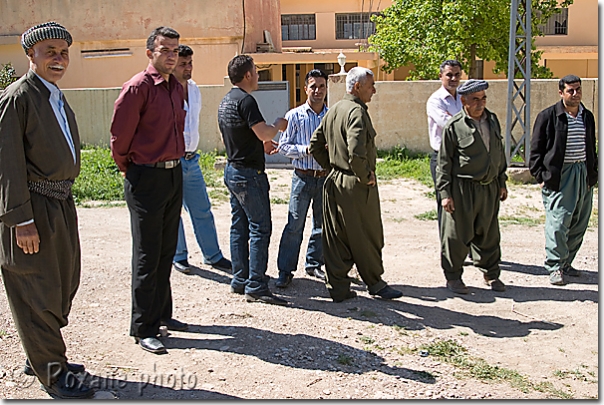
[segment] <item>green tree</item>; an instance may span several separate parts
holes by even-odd
[[[0,71],[0,90],[5,89],[9,85],[18,79],[16,76],[16,71],[12,66],[10,62],[1,66]]]
[[[385,62],[384,70],[388,72],[405,65],[412,66],[408,79],[438,79],[439,64],[446,59],[458,59],[471,79],[474,75],[477,58],[487,61],[495,61],[495,72],[507,72],[511,0],[394,0],[393,4],[371,20],[376,23],[376,33],[369,38],[370,50],[377,51]],[[532,78],[551,78],[551,72],[545,67],[537,65],[542,53],[535,50],[534,37],[544,35],[538,26],[545,23],[550,16],[561,11],[558,7],[568,7],[574,0],[563,0],[560,4],[555,0],[532,0]]]

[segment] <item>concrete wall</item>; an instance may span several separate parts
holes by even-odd
[[[105,88],[101,89],[68,89],[63,92],[75,114],[82,143],[88,145],[109,146],[110,140],[110,128],[114,104],[120,93],[121,88]],[[200,138],[199,147],[202,151],[225,150],[218,127],[217,116],[218,105],[231,86],[227,77],[223,85],[209,85],[199,86],[202,96],[202,110],[200,116]]]
[[[427,152],[431,150],[429,143],[426,110],[426,103],[430,95],[440,87],[440,81],[425,81],[401,82],[394,81],[390,82],[376,82],[376,88],[377,92],[368,106],[370,115],[377,132],[376,142],[379,149],[389,149],[396,146],[405,147],[412,151],[421,152]],[[560,100],[557,87],[558,80],[531,80],[531,126],[540,111]],[[507,80],[489,80],[488,98],[487,107],[498,116],[504,133],[507,110]],[[593,112],[598,123],[598,79],[583,79],[582,84],[584,105]],[[329,82],[328,105],[332,105],[343,97],[345,93],[345,78],[337,75],[332,75]]]
[[[378,135],[376,141],[379,149],[389,149],[396,146],[404,147],[417,152],[430,152],[428,136],[427,121],[425,105],[428,98],[440,85],[439,81],[400,82],[376,82],[377,93],[369,104],[369,111]],[[108,146],[110,137],[110,126],[114,103],[119,94],[120,88],[109,89],[79,89],[65,90],[65,95],[76,114],[82,142],[87,144]],[[200,138],[199,148],[203,151],[224,150],[217,122],[217,111],[219,103],[232,86],[225,77],[223,85],[211,86],[199,86],[202,96],[203,106],[200,118]],[[538,112],[559,100],[556,80],[533,80],[531,96],[531,124],[533,124]],[[493,80],[489,82],[487,108],[496,113],[504,131],[507,109],[507,80]],[[582,84],[583,90],[583,104],[595,114],[597,125],[598,117],[598,79],[584,79]],[[331,75],[329,83],[328,105],[332,105],[345,95],[345,76]]]

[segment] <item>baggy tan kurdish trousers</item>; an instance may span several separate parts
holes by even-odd
[[[354,263],[371,294],[375,294],[387,285],[380,276],[384,273],[381,251],[384,245],[384,240],[380,209],[379,195],[377,186],[371,187],[360,183],[355,176],[346,174],[337,170],[332,170],[324,183],[323,208],[323,248],[325,261],[326,279],[326,284],[332,299],[344,299],[350,288],[350,280],[348,273]]]

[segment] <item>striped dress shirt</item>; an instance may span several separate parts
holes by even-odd
[[[576,118],[571,116],[568,112],[566,113],[568,125],[567,134],[567,139],[564,163],[573,163],[586,160],[586,148],[585,137],[586,133],[584,123],[582,119],[582,111],[583,107],[580,105]]]
[[[304,104],[289,111],[285,116],[288,121],[288,125],[285,131],[281,135],[279,141],[279,152],[283,155],[292,159],[292,163],[295,168],[303,170],[324,170],[308,152],[308,148],[312,134],[316,130],[328,109],[324,106],[323,110],[317,115],[306,101]]]

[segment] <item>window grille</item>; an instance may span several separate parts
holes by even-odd
[[[561,12],[556,14],[552,15],[545,24],[539,26],[539,28],[543,33],[545,35],[568,35],[567,23],[568,19],[568,8],[560,8]]]
[[[366,39],[371,35],[375,33],[375,23],[370,21],[370,17],[379,13],[347,13],[343,14],[336,14],[336,39]]]
[[[315,14],[292,14],[290,15],[282,15],[281,19],[282,41],[293,40],[316,40],[316,31]]]

